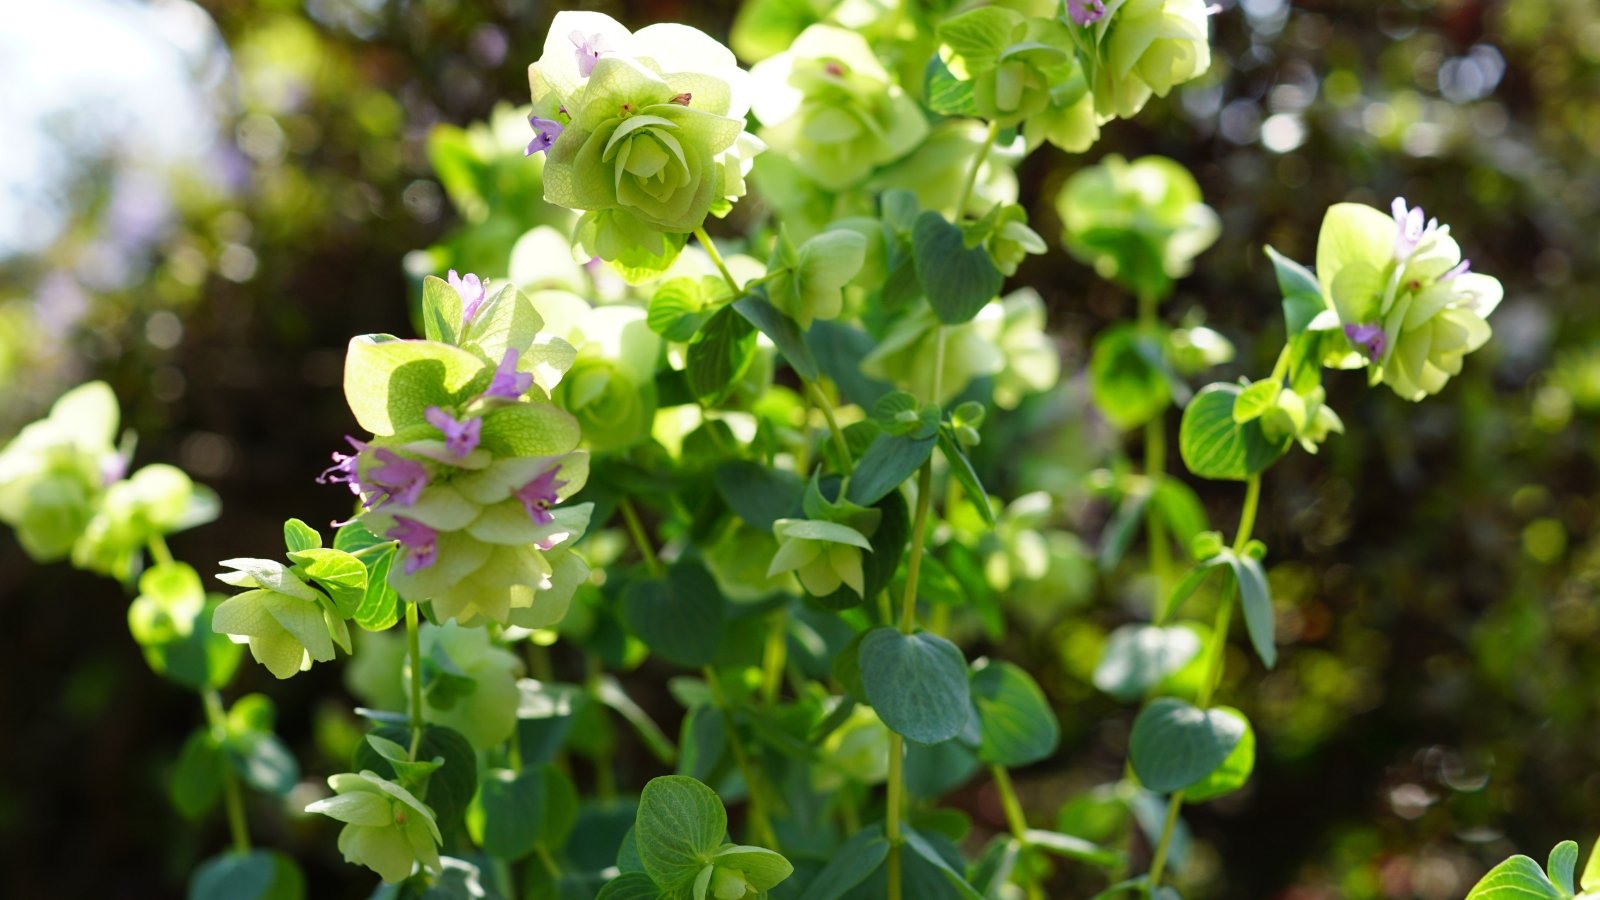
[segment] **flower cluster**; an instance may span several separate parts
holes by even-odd
[[[748,76],[727,48],[695,29],[675,24],[652,25],[634,34],[602,13],[558,12],[540,58],[529,70],[535,136],[528,151],[547,153],[544,194],[549,202],[585,213],[578,228],[588,252],[642,275],[656,275],[675,259],[689,233],[701,227],[708,214],[724,211],[745,192],[744,175],[763,144],[743,129],[750,102]]]
[[[1381,380],[1403,398],[1415,401],[1441,390],[1451,376],[1460,373],[1464,356],[1484,345],[1492,332],[1486,320],[1504,296],[1499,280],[1473,271],[1447,226],[1426,218],[1422,209],[1396,197],[1388,214],[1356,202],[1336,204],[1327,212],[1318,238],[1316,275],[1349,348],[1334,361],[1342,367],[1368,367],[1375,382]]]

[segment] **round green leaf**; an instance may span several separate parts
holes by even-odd
[[[1244,786],[1253,770],[1255,759],[1256,741],[1253,729],[1242,713],[1235,709],[1227,707],[1219,707],[1214,710],[1237,717],[1243,724],[1243,733],[1238,742],[1220,766],[1196,784],[1190,786],[1185,792],[1186,802],[1193,803],[1205,802],[1235,791]]]
[[[1176,698],[1160,698],[1147,705],[1136,718],[1130,739],[1130,762],[1141,783],[1152,792],[1164,794],[1187,788],[1205,778],[1222,765],[1242,738],[1247,726],[1243,719],[1224,709],[1201,710]]]
[[[662,776],[654,779],[646,785],[641,795],[635,828],[636,845],[645,871],[658,886],[670,891],[692,881],[721,845],[727,828],[726,814],[720,798],[707,786],[687,776]]]
[[[968,248],[963,230],[930,209],[919,214],[912,230],[912,246],[916,272],[931,307],[940,320],[947,324],[962,324],[974,318],[983,307],[999,293],[1004,280],[984,246]]]
[[[305,894],[303,875],[293,860],[278,851],[256,850],[247,853],[226,853],[210,859],[194,871],[189,884],[187,900],[302,900]]]
[[[185,742],[174,768],[168,787],[171,801],[180,814],[189,819],[197,819],[213,807],[220,796],[225,759],[222,749],[208,727],[195,730]]]
[[[1236,385],[1218,383],[1207,386],[1197,393],[1184,412],[1180,428],[1179,447],[1185,465],[1197,476],[1218,480],[1243,480],[1266,469],[1287,451],[1289,439],[1278,442],[1268,440],[1256,420],[1241,425],[1234,417],[1234,406],[1242,390]]]
[[[1199,653],[1201,646],[1200,638],[1191,629],[1180,626],[1163,627],[1144,625],[1124,625],[1111,634],[1093,676],[1093,682],[1097,688],[1120,700],[1129,701],[1142,697],[1154,686],[1173,673],[1178,671]]]
[[[1568,896],[1552,883],[1536,861],[1524,855],[1517,855],[1506,860],[1489,871],[1468,894],[1465,900],[1565,900]]]
[[[638,581],[628,587],[622,598],[622,614],[626,626],[658,655],[678,665],[693,667],[709,664],[716,655],[722,636],[726,603],[715,582],[700,563],[683,559],[672,566],[665,578]]]
[[[1060,739],[1060,729],[1054,712],[1044,694],[1033,678],[1020,668],[1007,662],[996,662],[976,671],[971,677],[971,692],[980,722],[981,736],[979,755],[983,761],[1008,767],[1019,767],[1045,759],[1055,752]]]
[[[511,861],[519,859],[534,851],[544,813],[544,776],[539,770],[516,772],[497,768],[487,773],[468,811],[467,820],[469,835],[491,856]]]
[[[1160,369],[1162,349],[1157,338],[1142,336],[1138,325],[1125,323],[1110,327],[1096,338],[1090,364],[1090,385],[1096,405],[1111,423],[1124,430],[1138,427],[1164,412],[1172,402],[1172,392],[1167,375]]]
[[[905,737],[924,744],[940,743],[959,734],[972,712],[965,660],[960,650],[948,640],[926,632],[905,635],[891,628],[881,627],[867,633],[860,643],[859,665],[864,693],[886,726]]]

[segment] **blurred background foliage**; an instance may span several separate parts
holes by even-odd
[[[1450,224],[1476,268],[1506,283],[1493,340],[1437,400],[1416,406],[1335,376],[1328,397],[1350,427],[1316,458],[1293,454],[1268,476],[1262,519],[1285,654],[1269,674],[1234,651],[1223,693],[1256,723],[1261,757],[1246,791],[1187,814],[1196,839],[1185,879],[1197,898],[1458,898],[1484,869],[1516,848],[1537,856],[1561,838],[1592,839],[1600,802],[1600,635],[1597,453],[1600,449],[1600,238],[1600,7],[1591,0],[1245,0],[1220,4],[1211,73],[1130,122],[1117,122],[1084,159],[1043,148],[1018,173],[1034,227],[1056,244],[1055,193],[1068,174],[1107,153],[1170,155],[1193,170],[1224,228],[1167,308],[1169,319],[1202,318],[1240,347],[1231,375],[1268,370],[1283,327],[1264,243],[1309,262],[1323,209],[1346,198],[1383,206],[1401,194]],[[0,30],[0,108],[9,129],[0,157],[0,434],[40,415],[61,390],[93,376],[109,380],[142,438],[139,462],[175,462],[222,495],[223,519],[174,541],[175,553],[199,566],[273,544],[284,517],[332,521],[348,499],[311,481],[350,424],[338,388],[344,343],[354,332],[409,331],[407,298],[423,272],[498,268],[528,227],[563,221],[540,201],[536,165],[522,160],[525,123],[501,103],[520,104],[554,5],[518,0],[58,0],[9,15]],[[128,636],[116,587],[63,567],[31,566],[8,534],[0,548],[0,588],[10,620],[0,642],[10,677],[0,681],[0,844],[9,896],[177,897],[188,869],[222,843],[220,822],[198,831],[179,822],[164,796],[164,773],[192,722],[191,699],[150,676]],[[1017,775],[1030,816],[1047,821],[1076,793],[1118,777],[1134,710],[1098,693],[1088,681],[1106,634],[1144,609],[1144,587],[1093,565],[1110,512],[1093,473],[1125,452],[1086,401],[1086,346],[1100,328],[1133,314],[1132,300],[1060,251],[1028,262],[1013,281],[1041,291],[1064,361],[1062,386],[1003,419],[1032,442],[1026,452],[987,456],[983,481],[1005,497],[1042,489],[1068,501],[1045,542],[1064,574],[1008,596],[1009,637],[996,646],[975,628],[969,643],[1034,671],[1061,712],[1066,741],[1056,759]],[[309,777],[338,768],[356,733],[346,715],[337,666],[282,683],[247,666],[238,688],[268,690]],[[306,820],[257,814],[259,839],[302,859],[315,897],[361,896],[366,879]],[[629,24],[682,20],[725,38],[733,0],[585,2]],[[983,832],[1004,828],[998,800],[986,786],[957,796]],[[1231,521],[1239,498],[1227,485],[1197,484],[1216,521]],[[656,771],[641,748],[624,746],[641,784]]]

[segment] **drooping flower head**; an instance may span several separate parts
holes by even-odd
[[[425,414],[426,421],[440,431],[444,436],[446,449],[457,458],[464,457],[477,448],[480,440],[482,420],[472,417],[462,420],[458,420],[445,411],[437,407],[429,407]]]
[[[1343,203],[1330,207],[1319,234],[1316,275],[1352,347],[1351,362],[1337,361],[1345,367],[1371,366],[1374,380],[1381,380],[1402,396],[1415,401],[1437,392],[1461,369],[1463,357],[1484,344],[1492,332],[1486,320],[1504,296],[1497,279],[1471,271],[1449,229],[1400,198],[1393,200],[1390,215],[1363,204]]]

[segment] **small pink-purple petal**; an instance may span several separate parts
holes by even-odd
[[[576,57],[580,75],[586,78],[590,76],[601,55],[609,50],[603,37],[597,33],[586,37],[581,31],[575,30],[569,34],[569,39],[574,44]]]
[[[380,464],[368,471],[368,485],[382,492],[382,499],[377,505],[382,506],[392,502],[407,507],[413,505],[428,482],[428,471],[420,462],[402,457],[387,448],[379,448],[373,455]]]
[[[1387,335],[1381,326],[1377,324],[1346,324],[1344,328],[1344,333],[1353,344],[1362,349],[1369,359],[1375,361],[1382,357],[1387,347]]]
[[[548,510],[559,502],[558,491],[567,485],[566,481],[557,478],[561,465],[557,463],[516,491],[514,495],[523,505],[529,516],[536,524],[545,525],[555,520]]]
[[[443,434],[447,450],[457,457],[464,457],[478,447],[482,423],[481,419],[473,418],[459,421],[439,407],[429,407],[425,412],[425,420]]]
[[[545,152],[551,148],[564,130],[563,124],[556,120],[542,118],[534,114],[528,119],[534,132],[534,136],[525,150],[525,156],[530,156],[536,153]]]
[[[475,318],[486,298],[488,285],[475,274],[470,273],[459,277],[455,270],[449,270],[448,275],[448,284],[457,291],[462,303],[462,320],[464,325],[469,323]]]
[[[1105,16],[1106,10],[1103,0],[1067,0],[1067,7],[1069,16],[1076,25],[1085,26],[1095,23]]]
[[[521,399],[533,384],[533,374],[516,371],[520,353],[514,348],[508,348],[491,381],[489,388],[485,391],[484,396],[515,401]]]
[[[1440,277],[1438,281],[1445,282],[1450,281],[1470,271],[1470,260],[1463,260],[1463,261]]]
[[[363,489],[358,477],[357,464],[359,453],[365,449],[366,444],[346,434],[345,439],[356,452],[349,454],[334,451],[331,455],[334,465],[323,471],[315,480],[320,484],[342,483],[349,485],[353,494],[359,496]]]
[[[417,521],[403,516],[395,516],[396,525],[387,532],[385,536],[399,542],[404,552],[405,559],[404,570],[406,574],[413,574],[420,569],[430,566],[436,561],[438,552],[437,543],[438,534],[436,530]]]

